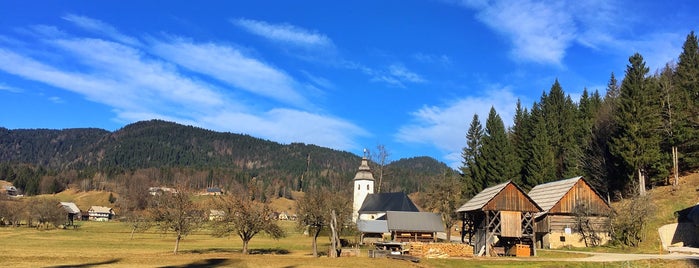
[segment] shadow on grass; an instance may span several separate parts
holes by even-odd
[[[163,266],[160,268],[202,268],[207,267],[228,266],[241,261],[239,260],[234,260],[219,258],[210,258],[212,259],[207,259],[187,264],[178,266]]]
[[[214,248],[213,248],[206,249],[196,249],[192,250],[180,251],[183,253],[204,254],[211,253],[242,253],[241,249]],[[249,249],[248,253],[251,255],[261,255],[268,254],[285,255],[290,253],[287,249],[273,248],[265,248],[263,249]]]
[[[102,265],[113,264],[118,262],[122,259],[114,259],[106,261],[92,263],[76,264],[64,265],[52,266],[47,267],[49,268],[61,268],[80,267],[92,267]]]

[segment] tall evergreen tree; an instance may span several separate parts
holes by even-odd
[[[521,101],[518,98],[517,102],[513,126],[510,131],[510,139],[512,143],[513,150],[515,151],[515,162],[513,162],[513,168],[517,171],[517,175],[512,180],[519,185],[522,185],[524,174],[525,176],[524,163],[528,157],[527,153],[529,136],[529,114],[526,108],[522,107]]]
[[[625,76],[622,82],[616,116],[616,120],[619,125],[619,129],[612,139],[611,148],[613,153],[622,159],[627,169],[628,179],[637,178],[638,195],[645,195],[646,179],[652,165],[660,159],[660,137],[658,131],[661,126],[658,97],[653,88],[646,77],[649,71],[641,55],[637,53],[630,57]]]
[[[480,159],[481,140],[483,136],[483,129],[477,114],[474,114],[466,136],[467,141],[467,145],[463,148],[462,153],[463,160],[461,170],[465,180],[463,192],[466,198],[474,196],[482,190],[485,183],[485,177],[479,165]]]
[[[530,139],[528,145],[526,160],[524,163],[524,169],[525,175],[523,181],[523,187],[529,189],[539,184],[555,180],[555,169],[554,152],[547,132],[545,119],[539,105],[535,103],[532,108],[531,116],[530,120],[531,126],[529,135]]]
[[[485,127],[485,134],[482,139],[481,152],[482,160],[482,164],[478,164],[483,170],[486,177],[486,182],[483,188],[487,187],[510,180],[515,177],[517,173],[512,164],[515,158],[514,151],[507,136],[503,121],[492,106]]]
[[[699,46],[697,36],[692,31],[687,37],[683,46],[683,51],[680,53],[675,76],[676,80],[675,84],[682,98],[676,105],[684,106],[686,114],[682,118],[678,118],[679,125],[676,130],[680,139],[678,144],[684,156],[680,163],[688,169],[694,169],[699,168]]]
[[[557,79],[556,79],[550,90],[548,96],[542,97],[541,105],[546,120],[547,128],[550,139],[551,145],[554,149],[556,173],[555,178],[565,178],[580,175],[580,162],[582,155],[580,147],[578,143],[578,135],[577,108],[569,96],[566,96]]]

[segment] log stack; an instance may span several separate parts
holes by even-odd
[[[410,255],[428,258],[436,258],[459,257],[473,257],[473,247],[469,245],[465,244],[449,243],[429,243],[412,242],[410,245]]]

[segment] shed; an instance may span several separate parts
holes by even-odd
[[[387,220],[357,220],[357,228],[360,233],[360,243],[363,244],[367,242],[373,243],[383,240],[383,235],[389,233],[388,225]]]
[[[582,176],[537,185],[529,192],[529,196],[544,210],[536,215],[535,223],[536,239],[539,248],[557,248],[565,246],[586,246],[590,241],[586,235],[595,235],[589,239],[599,239],[598,243],[603,244],[609,241],[610,237],[608,233],[610,224],[608,216],[612,209],[604,198],[596,191],[591,186]],[[581,234],[580,229],[584,231],[585,237]],[[584,216],[584,221],[577,220]]]
[[[533,246],[534,236],[534,213],[540,212],[541,208],[518,186],[511,181],[508,181],[485,189],[468,201],[457,210],[462,220],[462,241],[466,241],[464,236],[469,235],[469,243],[473,245],[475,255],[491,255],[491,249],[501,249],[503,253],[507,247],[513,247],[517,244],[525,244],[531,246],[533,256],[536,253]],[[495,247],[496,241],[499,245]]]
[[[436,242],[436,232],[443,232],[445,228],[441,217],[438,213],[426,212],[387,211],[386,216],[387,226],[392,235],[394,241],[401,242],[408,242],[412,241],[419,242]]]
[[[68,224],[66,225],[72,226],[74,222],[74,220],[80,220],[81,218],[81,211],[74,202],[60,202],[60,204],[67,214],[67,216]]]

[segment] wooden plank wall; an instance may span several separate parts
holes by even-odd
[[[553,215],[548,215],[549,229],[547,231],[564,231],[566,227],[571,228],[575,232],[575,216]],[[609,217],[590,217],[590,220],[594,229],[599,232],[605,232],[609,231]]]
[[[568,193],[563,196],[560,201],[549,210],[549,214],[568,213],[573,213],[577,205],[583,204],[589,208],[594,215],[606,215],[610,212],[610,208],[602,198],[594,192],[590,185],[583,180],[579,180]]]
[[[482,210],[499,211],[521,211],[538,212],[539,210],[533,202],[521,191],[517,188],[514,184],[510,183],[497,195],[489,202],[484,206]]]
[[[522,226],[521,221],[522,213],[519,211],[501,211],[500,218],[501,216],[501,236],[508,237],[522,237]]]

